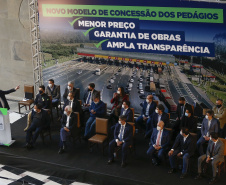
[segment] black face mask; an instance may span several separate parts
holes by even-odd
[[[93,90],[88,88],[88,91],[92,91]]]
[[[178,104],[181,106],[184,106],[184,104],[182,103]]]
[[[218,109],[219,108],[223,105],[217,105]]]
[[[40,94],[42,94],[44,92],[40,90],[39,93]]]

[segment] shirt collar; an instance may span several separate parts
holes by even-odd
[[[190,135],[189,134],[185,137],[183,138],[186,139],[188,139],[186,138]]]
[[[218,138],[216,142],[214,142],[215,146],[218,141]]]

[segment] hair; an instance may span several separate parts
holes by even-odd
[[[185,98],[184,97],[180,97],[179,100],[180,101],[185,101]]]
[[[89,86],[94,89],[95,88],[95,84],[93,83],[89,83]]]
[[[40,109],[38,110],[42,109],[42,105],[38,103],[39,104],[34,105],[38,108],[36,109]]]
[[[210,135],[213,139],[217,140],[219,136],[218,137],[218,133],[214,132],[211,132]]]
[[[97,98],[100,99],[100,92],[96,92],[98,93],[94,93],[93,96],[93,100]]]
[[[122,97],[126,96],[125,95],[125,91],[123,87],[119,87],[121,90]]]
[[[189,111],[189,113],[193,114],[191,113],[193,113],[192,109],[188,107],[188,108],[185,109]]]
[[[128,107],[130,107],[130,101],[122,101],[125,102]]]
[[[45,90],[45,86],[44,85],[42,85],[40,86],[38,87],[42,89]]]
[[[127,116],[123,115],[122,115],[118,117],[120,118],[118,119],[120,119],[124,121],[128,120],[127,119]]]
[[[75,84],[71,81],[70,81],[67,83],[73,85]]]
[[[53,79],[49,79],[50,82],[54,83],[54,80]]]
[[[160,104],[156,107],[163,112],[164,112],[165,109],[163,105],[161,104]]]
[[[219,98],[215,101],[219,101],[223,102],[223,100]]]
[[[207,113],[211,116],[215,115],[214,114],[214,111],[213,110],[209,110],[205,113]]]
[[[67,105],[65,108],[68,110],[66,111],[72,112],[72,110],[71,106]]]
[[[183,134],[184,133],[186,135],[190,134],[189,133],[189,129],[185,127],[182,127],[181,129]]]

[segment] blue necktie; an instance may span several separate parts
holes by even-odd
[[[124,126],[121,126],[121,131],[119,139],[121,142],[123,137]]]
[[[91,95],[91,92],[89,92],[89,96],[88,96],[86,104],[89,104],[90,99]]]

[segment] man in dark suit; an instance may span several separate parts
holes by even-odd
[[[7,108],[9,111],[10,108],[6,99],[5,95],[9,94],[13,92],[14,92],[20,88],[20,86],[16,86],[18,87],[11,89],[7,91],[0,90],[0,108]]]
[[[79,92],[75,87],[74,89],[74,84],[71,80],[69,83],[68,81],[68,85],[65,89],[65,93],[64,91],[63,98],[64,102],[66,102],[68,95],[69,92],[73,92],[72,93],[75,99],[79,99]]]
[[[192,110],[189,109],[191,108],[187,108],[185,114],[182,118],[181,123],[181,128],[184,127],[188,128],[190,132],[195,133],[197,132],[197,119],[195,119],[195,118],[192,114]]]
[[[52,79],[50,79],[48,83],[48,85],[45,92],[48,96],[52,96],[52,104],[54,107],[58,105],[59,100],[60,102],[61,93],[60,95],[60,90],[59,86],[58,86],[54,84],[54,80]]]
[[[148,95],[146,99],[147,100],[143,102],[143,106],[141,116],[139,116],[136,120],[136,125],[142,127],[140,128],[146,129],[147,125],[150,125],[151,120],[153,112],[154,112],[156,108],[156,104],[153,100],[153,96],[152,95]]]
[[[26,131],[26,148],[28,149],[33,148],[33,146],[35,143],[39,135],[43,128],[46,128],[50,126],[50,117],[46,111],[42,109],[42,105],[38,104],[36,104],[33,109],[31,115],[31,125]],[[35,132],[33,136],[32,135],[33,132]]]
[[[62,115],[61,124],[62,126],[60,132],[60,149],[58,153],[61,154],[65,151],[66,145],[66,141],[67,137],[71,135],[71,131],[76,124],[77,124],[76,121],[76,117],[74,113],[73,114],[72,109],[69,105],[65,107],[63,117]]]
[[[156,166],[160,164],[164,159],[164,157],[169,147],[170,137],[170,132],[165,129],[164,128],[164,123],[165,122],[161,121],[157,124],[157,128],[154,128],[153,131],[150,142],[150,146],[146,154],[152,158],[152,163]],[[157,157],[157,159],[154,154],[156,151],[158,152]]]
[[[195,140],[191,134],[189,134],[189,132],[188,128],[182,128],[180,134],[179,133],[174,144],[172,148],[169,152],[169,154],[168,152],[171,169],[167,172],[170,173],[170,174],[175,172],[176,170],[176,161],[175,163],[176,157],[183,157],[183,164],[182,173],[180,177],[181,178],[185,178],[185,177],[187,174],[188,165],[189,161],[189,158],[194,155],[195,149],[195,144],[196,146]]]
[[[39,104],[41,105],[43,109],[49,109],[50,107],[50,99],[48,95],[46,94],[45,93],[45,87],[46,86],[42,85],[40,86],[39,87],[39,92],[36,96],[35,100],[35,104]]]
[[[212,167],[213,177],[209,183],[210,184],[212,184],[216,182],[217,164],[220,162],[224,162],[224,147],[226,147],[222,141],[218,138],[218,133],[213,132],[209,134],[211,138],[209,141],[206,154],[203,155],[199,157],[198,162],[198,174],[195,179],[200,179],[202,176],[202,167],[204,164],[204,169],[206,169],[208,164],[211,164]]]
[[[108,164],[112,164],[110,163],[114,162],[114,153],[115,147],[120,146],[122,146],[122,160],[121,167],[125,167],[126,165],[127,151],[129,147],[132,143],[133,133],[133,129],[131,125],[127,123],[126,122],[127,117],[125,116],[120,116],[119,118],[119,122],[116,124],[114,132],[114,138],[109,144],[109,157]]]
[[[159,104],[156,108],[155,112],[152,115],[151,121],[147,123],[146,131],[145,136],[145,138],[147,138],[151,136],[153,129],[157,127],[157,123],[161,120],[165,123],[165,127],[168,128],[169,128],[169,115],[163,111],[165,110],[165,109],[163,105],[161,104]]]
[[[130,108],[130,101],[124,101],[122,105],[122,110],[121,108],[120,116],[123,115],[127,117],[126,122],[133,122],[133,118],[134,120],[133,116],[133,112]]]
[[[93,83],[91,83],[87,86],[89,87],[85,90],[83,98],[83,103],[84,101],[83,105],[85,108],[86,106],[87,110],[93,101],[93,98],[94,94],[98,92],[99,91],[95,90],[95,84]]]
[[[63,112],[65,109],[65,107],[69,105],[72,109],[72,112],[78,112],[81,116],[82,112],[82,109],[80,103],[76,98],[75,100],[71,91],[68,95],[68,96],[63,108]]]
[[[210,133],[213,132],[218,133],[219,131],[219,127],[218,120],[213,117],[214,113],[212,110],[210,110],[206,112],[206,115],[204,119],[203,120],[201,128],[201,136],[197,143],[197,145],[200,156],[204,154],[203,149],[203,144],[208,142],[210,138]]]

